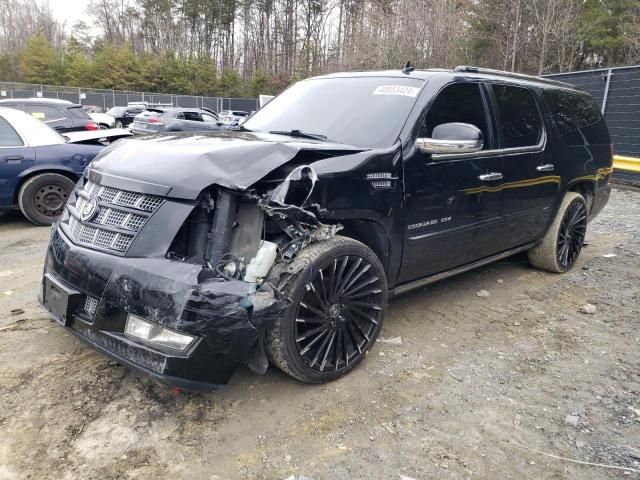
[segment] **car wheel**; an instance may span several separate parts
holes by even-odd
[[[74,187],[74,182],[64,175],[53,173],[43,173],[30,178],[21,186],[18,196],[19,207],[24,216],[30,221],[37,225],[51,225],[56,218],[61,214],[66,204],[68,198]]]
[[[364,244],[345,237],[337,236],[329,240],[315,243],[303,250],[291,264],[289,270],[295,272],[279,288],[291,299],[291,303],[267,333],[266,342],[270,359],[275,366],[297,379],[309,383],[323,383],[341,377],[353,369],[364,357],[366,353],[373,345],[381,328],[387,305],[387,285],[385,272],[377,256]]]
[[[583,247],[586,233],[588,213],[586,201],[579,193],[569,192],[565,195],[558,212],[552,224],[540,244],[528,251],[528,257],[531,264],[536,267],[555,273],[564,273],[571,269],[575,263]]]
[[[110,128],[109,125],[102,123],[99,124],[99,129],[108,129]]]
[[[118,120],[116,120],[115,124],[115,128],[123,128],[123,124],[122,121]]]

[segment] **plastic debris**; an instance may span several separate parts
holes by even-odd
[[[490,296],[490,294],[488,291],[484,290],[479,290],[476,294],[478,297],[485,298]]]
[[[597,306],[590,304],[586,304],[582,306],[577,310],[581,313],[586,314],[595,314],[597,310]]]
[[[402,345],[402,339],[400,336],[396,337],[385,339],[386,338],[378,339],[377,342],[380,343],[390,345]]]

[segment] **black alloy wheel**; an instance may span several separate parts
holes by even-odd
[[[306,285],[306,291],[298,305],[295,317],[295,339],[298,351],[307,366],[319,372],[336,371],[347,368],[349,364],[358,361],[374,340],[383,315],[384,296],[381,278],[366,259],[352,255],[343,255],[328,262],[318,269]]]
[[[347,237],[336,235],[330,239],[313,243],[302,250],[284,270],[273,272],[272,282],[291,302],[277,318],[264,337],[270,362],[284,372],[299,380],[310,383],[325,383],[346,375],[364,359],[367,352],[374,344],[382,326],[387,306],[387,284],[386,273],[380,260],[372,250],[362,243]]]
[[[585,203],[581,201],[574,201],[568,207],[562,219],[557,242],[557,260],[563,269],[567,270],[571,268],[577,259],[583,247],[586,233],[588,215],[586,208]]]

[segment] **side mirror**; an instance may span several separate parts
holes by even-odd
[[[473,125],[465,123],[447,123],[436,126],[433,130],[431,138],[417,138],[415,142],[417,148],[424,153],[433,154],[457,154],[472,153],[481,151],[484,145],[483,136],[482,131]]]

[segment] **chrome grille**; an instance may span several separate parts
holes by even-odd
[[[74,242],[104,250],[114,251],[120,253],[126,252],[135,237],[149,217],[164,202],[161,197],[103,186],[88,180],[82,189],[77,190],[75,205],[69,208],[68,233]],[[99,202],[100,209],[96,217],[85,222],[78,218],[89,198],[96,198]]]

